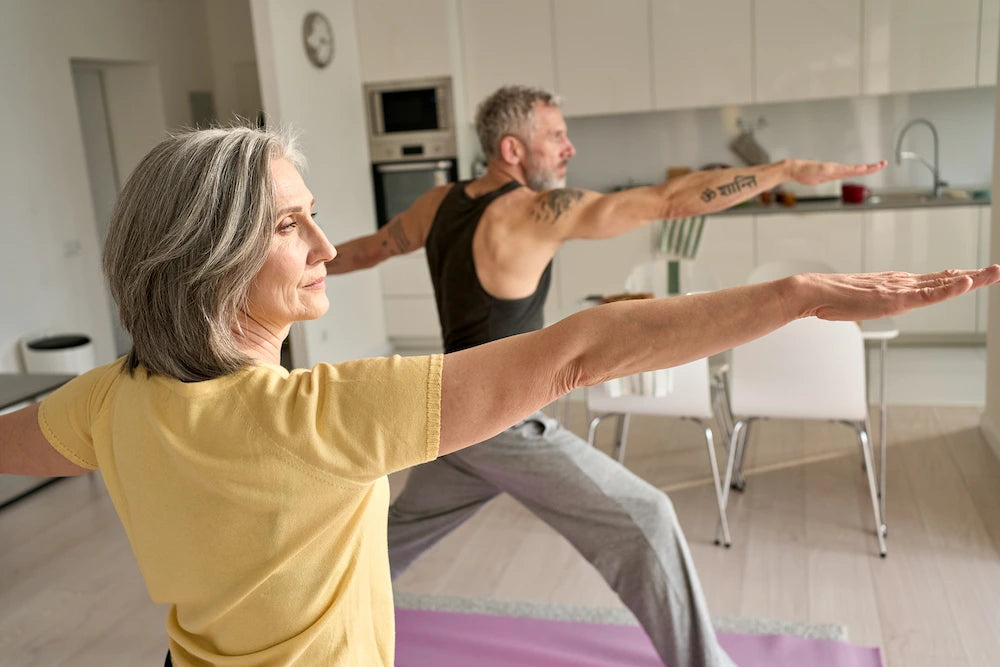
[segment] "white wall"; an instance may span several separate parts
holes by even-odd
[[[986,397],[984,411],[981,416],[981,429],[994,452],[1000,458],[1000,287],[989,288],[986,360]],[[991,206],[990,245],[989,262],[1000,263],[1000,205]],[[1000,164],[1000,111],[994,117],[995,130],[994,139],[991,143],[994,163]],[[1000,193],[1000,170],[996,170],[992,180],[992,190]],[[997,109],[1000,110],[1000,87],[996,87]]]
[[[630,181],[660,182],[668,166],[699,167],[710,162],[724,162],[735,166],[743,164],[727,147],[736,132],[736,118],[752,121],[763,115],[768,124],[755,135],[774,160],[791,157],[835,160],[849,162],[888,159],[890,164],[884,171],[864,180],[871,187],[931,187],[930,171],[912,160],[896,167],[893,158],[897,135],[908,120],[919,117],[929,118],[939,132],[941,175],[949,184],[968,186],[988,184],[992,177],[992,147],[995,89],[983,88],[734,107],[726,107],[569,119],[569,133],[579,152],[571,164],[569,178],[570,185],[601,190]],[[904,150],[915,150],[932,161],[932,143],[926,127],[916,127],[907,134]]]
[[[316,198],[317,220],[333,244],[371,232],[375,218],[364,115],[354,11],[352,0],[250,0],[263,103],[269,124],[291,125],[300,132],[301,145],[310,163],[304,180]],[[378,271],[364,271],[330,278],[326,284],[332,307],[325,317],[293,327],[292,342],[293,363],[298,366],[385,354],[390,349],[386,336]],[[335,50],[333,62],[321,70],[309,63],[302,45],[302,20],[311,10],[323,13],[333,26]]]
[[[205,5],[205,13],[210,37],[208,47],[211,54],[215,104],[218,120],[222,123],[234,121],[234,114],[244,119],[253,120],[259,111],[260,93],[256,75],[256,58],[251,21],[251,14],[248,0],[209,0]]]
[[[70,69],[70,59],[147,63],[156,69],[162,94],[163,116],[170,126],[189,123],[188,91],[212,89],[202,0],[87,0],[37,0],[0,3],[0,90],[4,91],[0,132],[0,200],[4,209],[0,258],[0,372],[20,371],[16,343],[23,334],[37,330],[80,331],[93,337],[98,363],[113,359],[112,333],[100,266],[100,253]],[[150,146],[116,146],[120,159],[127,163]]]

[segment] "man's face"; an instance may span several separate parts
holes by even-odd
[[[522,164],[528,187],[535,191],[540,191],[565,187],[568,160],[575,155],[575,148],[568,138],[566,124],[558,107],[546,105],[536,100],[534,108],[534,125],[530,140],[527,145],[527,154]]]

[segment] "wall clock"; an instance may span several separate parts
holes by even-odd
[[[317,68],[324,68],[332,61],[334,54],[334,39],[332,27],[326,16],[319,12],[310,12],[305,17],[303,23],[303,43],[308,60]]]

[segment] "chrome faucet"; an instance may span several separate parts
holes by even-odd
[[[932,172],[933,180],[933,198],[940,198],[942,186],[948,185],[940,179],[939,162],[939,142],[937,130],[929,120],[922,118],[917,118],[906,124],[899,134],[896,144],[895,155],[896,164],[900,165],[904,159],[914,159],[919,161]],[[911,151],[902,151],[902,144],[904,136],[910,128],[917,124],[924,124],[930,129],[933,139],[934,161],[932,166],[923,156]]]

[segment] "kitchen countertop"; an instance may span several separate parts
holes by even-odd
[[[791,207],[779,203],[763,204],[756,199],[722,211],[709,214],[713,216],[733,216],[767,214],[796,214],[893,210],[897,209],[984,206],[989,206],[991,202],[990,198],[958,198],[948,197],[930,198],[920,195],[907,196],[895,194],[879,199],[875,197],[862,203],[844,203],[838,198],[827,200],[799,200]]]

